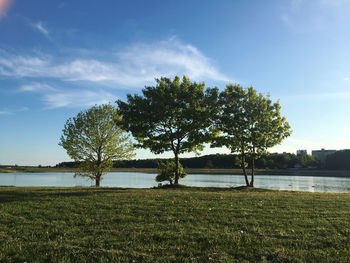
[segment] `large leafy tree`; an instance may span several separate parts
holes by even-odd
[[[223,133],[217,137],[213,146],[225,146],[231,150],[231,152],[239,154],[239,161],[245,177],[246,186],[254,186],[254,180],[255,160],[266,153],[267,149],[276,145],[291,134],[290,126],[284,117],[280,115],[280,106],[279,101],[273,103],[268,96],[264,96],[252,87],[246,89],[237,84],[233,85],[229,84],[226,88],[219,96],[219,103],[221,111],[216,122],[218,129]],[[251,171],[251,180],[249,181],[246,169],[248,165],[247,160],[250,159]]]
[[[201,83],[191,82],[185,75],[181,80],[178,76],[173,79],[163,77],[156,80],[156,86],[151,86],[145,87],[142,91],[142,95],[127,95],[127,103],[118,99],[119,113],[123,116],[121,124],[124,129],[131,132],[138,142],[137,146],[144,148],[149,148],[153,153],[158,154],[167,151],[172,151],[174,155],[176,168],[174,184],[177,185],[179,181],[179,155],[186,152],[203,150],[203,143],[207,142],[211,139],[214,132],[212,122],[217,110],[217,103],[218,91],[216,88],[210,89],[205,89],[205,84]]]
[[[75,117],[68,119],[63,130],[63,134],[60,139],[59,145],[63,147],[71,158],[79,164],[78,170],[75,175],[78,176],[86,176],[95,181],[96,186],[100,186],[100,182],[103,178],[103,175],[110,170],[113,164],[113,160],[122,159],[130,159],[133,155],[133,144],[128,135],[120,127],[116,125],[117,121],[121,118],[116,109],[116,108],[108,104],[107,105],[95,106],[85,111],[81,112]]]

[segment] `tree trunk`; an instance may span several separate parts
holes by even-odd
[[[254,187],[254,179],[255,165],[255,161],[254,157],[252,157],[251,164],[251,181],[249,185],[250,187]]]
[[[245,156],[243,153],[242,156],[241,165],[242,167],[245,179],[246,185],[247,186],[251,185],[249,183],[249,182],[246,169],[245,166]]]
[[[96,187],[99,187],[100,185],[101,175],[102,177],[102,172],[100,172],[101,158],[102,160],[101,151],[101,146],[99,146],[97,154],[97,166],[99,170],[96,175],[95,184]]]
[[[179,160],[178,153],[175,153],[175,166],[176,164],[175,169],[176,169],[175,174],[175,180],[174,184],[177,185],[178,185],[179,179]]]
[[[99,176],[97,176],[95,182],[95,186],[98,187],[100,186],[100,181],[101,177]]]

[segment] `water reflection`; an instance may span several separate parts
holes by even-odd
[[[291,176],[273,176],[265,175],[263,176],[256,176],[255,182],[255,186],[260,188],[284,190],[304,191],[315,192],[350,192],[350,178],[325,177]],[[14,174],[0,173],[0,185],[25,186],[59,186],[63,187],[76,186],[89,186],[94,185],[94,182],[80,177],[74,178],[72,173],[16,173]],[[150,188],[158,185],[154,180],[155,174],[124,172],[126,173],[111,173],[107,174],[102,182],[102,186],[117,187]],[[191,174],[180,181],[182,184],[190,186],[213,187],[234,187],[244,185],[244,179],[242,175],[219,175],[197,174]]]

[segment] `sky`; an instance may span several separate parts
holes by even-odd
[[[170,77],[186,75],[193,81],[204,81],[208,87],[217,87],[222,91],[227,83],[238,83],[245,87],[252,86],[265,95],[270,94],[273,100],[280,100],[282,112],[293,129],[292,135],[269,152],[294,152],[298,149],[314,150],[323,148],[340,150],[350,148],[350,15],[350,0],[268,0],[264,1],[228,0],[215,1],[203,0],[152,0],[146,1],[124,0],[85,1],[40,0],[30,1],[0,0],[0,164],[37,165],[53,165],[70,159],[58,143],[66,120],[81,111],[97,104],[109,103],[114,104],[117,99],[125,99],[127,94],[139,94],[144,87],[155,83],[154,79],[163,76]],[[172,157],[171,153],[155,156],[148,150],[137,150],[137,158]],[[201,154],[230,153],[227,149],[207,148]]]

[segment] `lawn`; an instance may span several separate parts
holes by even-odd
[[[0,187],[0,262],[188,262],[262,262],[266,261],[283,262],[350,262],[350,194],[309,193],[252,189],[191,188],[163,189],[73,188],[28,188]]]

